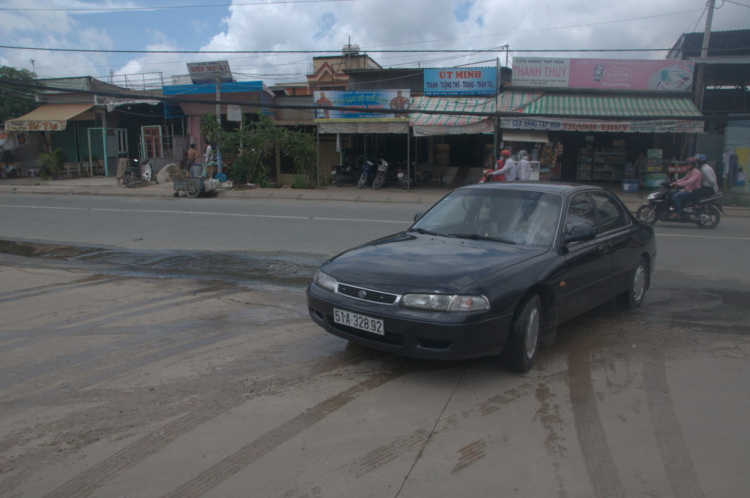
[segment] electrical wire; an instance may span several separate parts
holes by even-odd
[[[275,0],[273,1],[243,3],[215,4],[194,5],[137,7],[97,8],[6,8],[0,7],[0,11],[33,12],[59,12],[78,13],[101,12],[106,13],[136,11],[155,11],[159,10],[221,8],[225,8],[243,6],[261,6],[283,4],[329,3],[352,2],[357,2],[362,0]]]

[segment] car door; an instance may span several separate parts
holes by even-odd
[[[625,207],[609,192],[591,192],[602,230],[602,235],[609,243],[612,255],[612,266],[611,270],[609,295],[612,297],[628,289],[631,279],[631,275],[638,261],[640,245],[634,238],[638,232],[631,219],[625,211]]]
[[[610,296],[609,282],[612,266],[612,255],[609,238],[602,235],[597,213],[593,199],[586,191],[571,196],[566,214],[564,231],[567,235],[574,226],[586,226],[595,228],[596,236],[592,239],[567,244],[562,248],[565,255],[565,272],[564,283],[559,300],[558,312],[561,322],[584,312],[606,301]]]

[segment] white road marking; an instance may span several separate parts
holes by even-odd
[[[727,240],[750,240],[750,237],[729,237],[715,236],[701,235],[679,234],[672,234],[658,233],[657,231],[656,235],[660,237],[670,237],[693,238],[718,239]]]
[[[189,211],[148,210],[147,214],[167,214],[198,215],[211,216],[259,218],[301,220],[332,221],[366,222],[379,223],[406,224],[411,225],[413,221],[379,220],[340,218],[331,218],[308,216],[293,216],[271,215],[247,214],[199,212]],[[144,210],[115,209],[107,208],[86,208],[64,207],[32,206],[4,205],[0,205],[0,207],[6,208],[33,209],[84,211],[118,212],[125,213],[136,213],[142,215],[146,213]]]

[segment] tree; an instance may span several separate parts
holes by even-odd
[[[23,69],[20,70],[6,66],[0,66],[0,122],[19,117],[31,111],[41,105],[35,101],[34,96],[42,91],[34,88],[6,84],[6,82],[34,85],[39,84],[34,81],[35,74],[30,71]]]

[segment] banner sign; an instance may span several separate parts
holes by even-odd
[[[424,94],[429,96],[444,95],[495,95],[497,91],[497,67],[478,67],[476,68],[464,68],[424,69]]]
[[[314,91],[314,105],[324,107],[315,110],[316,121],[325,120],[349,120],[353,119],[375,121],[384,121],[408,119],[408,113],[368,113],[366,109],[382,109],[409,110],[411,103],[410,90],[374,90],[370,91]],[[326,109],[325,107],[348,107],[353,110],[340,110]]]
[[[65,131],[67,124],[67,120],[41,120],[39,121],[9,120],[5,122],[7,131]]]
[[[228,61],[212,61],[210,62],[187,63],[188,70],[193,84],[202,84],[215,83],[217,76],[219,77],[221,83],[225,83],[232,82],[233,80]]]
[[[501,118],[501,128],[534,130],[569,131],[598,132],[630,132],[653,133],[703,133],[705,124],[701,121],[669,120],[645,121],[597,121],[581,119],[522,118]]]
[[[558,58],[522,58],[514,57],[513,64],[512,85],[545,88],[573,88],[627,90],[691,91],[695,64],[689,61],[657,60],[576,59]]]

